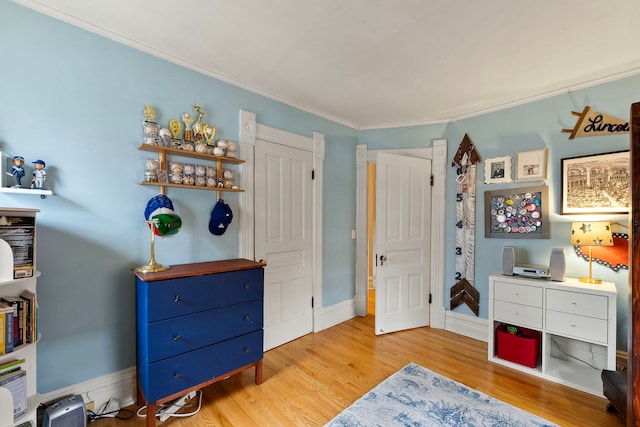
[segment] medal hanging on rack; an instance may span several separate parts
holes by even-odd
[[[481,161],[480,156],[466,133],[453,159],[452,166],[456,168],[456,248],[455,276],[456,284],[450,289],[450,309],[454,309],[462,304],[466,304],[478,317],[479,313],[479,293],[474,286],[475,250],[475,230],[476,176],[476,163]]]

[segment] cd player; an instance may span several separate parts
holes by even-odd
[[[522,265],[513,265],[513,274],[532,277],[543,278],[549,277],[550,271],[550,266],[538,265],[524,264]]]

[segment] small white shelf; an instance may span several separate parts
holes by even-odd
[[[35,189],[26,188],[4,187],[0,187],[0,193],[26,194],[35,195],[39,195],[43,198],[45,196],[54,194],[51,190]]]

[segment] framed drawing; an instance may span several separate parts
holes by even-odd
[[[485,163],[485,184],[504,183],[512,181],[511,176],[511,159],[510,155],[505,157],[499,157],[487,159]]]
[[[550,239],[550,232],[548,206],[548,186],[538,186],[532,187],[514,188],[485,192],[485,238]]]
[[[623,151],[561,159],[562,176],[561,209],[561,214],[620,214],[629,213],[630,187],[630,151]]]
[[[517,153],[516,181],[525,181],[546,180],[547,168],[547,157],[548,149],[543,149],[521,152]]]

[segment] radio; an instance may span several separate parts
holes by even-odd
[[[522,265],[514,265],[513,270],[513,274],[524,276],[539,278],[547,278],[550,274],[550,270],[549,266],[528,264],[524,264]]]

